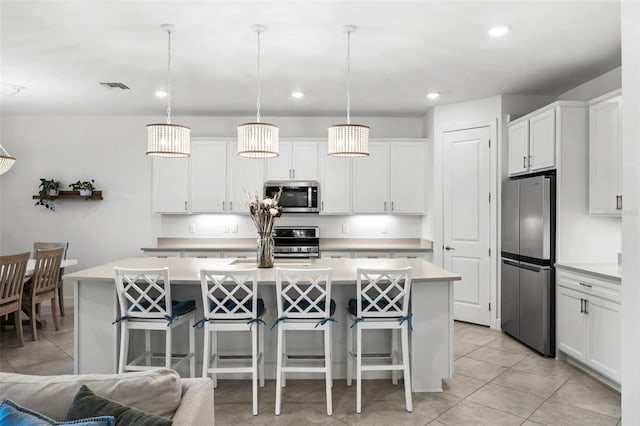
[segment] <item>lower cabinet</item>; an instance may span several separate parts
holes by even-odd
[[[144,251],[144,253],[145,257],[166,258],[178,258],[183,257],[181,251]]]
[[[620,284],[585,274],[571,273],[559,270],[557,274],[557,350],[573,358],[616,383],[620,383],[620,353],[621,349],[620,330]]]

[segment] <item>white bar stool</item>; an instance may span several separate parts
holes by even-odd
[[[356,404],[356,412],[361,413],[362,397],[362,371],[392,371],[392,383],[397,385],[397,371],[403,371],[406,406],[407,411],[412,412],[412,402],[410,374],[409,343],[410,317],[409,308],[411,281],[411,267],[391,269],[357,269],[357,298],[348,300],[348,310],[353,323],[347,333],[347,386],[352,386],[353,364],[356,364],[357,395]],[[392,330],[392,346],[390,354],[369,354],[363,353],[362,344],[362,330],[377,330],[375,329]],[[383,360],[387,363],[363,363],[363,358]],[[400,331],[401,355],[398,351],[398,331]],[[353,347],[353,333],[356,333],[356,351]]]
[[[332,415],[331,326],[330,322],[335,322],[332,317],[335,312],[335,303],[331,298],[331,268],[311,269],[286,269],[276,268],[275,274],[278,317],[276,323],[278,328],[277,343],[276,395],[275,414],[280,416],[282,401],[282,389],[286,384],[286,372],[301,372],[324,373],[326,382],[326,392],[327,414]],[[306,354],[299,357],[287,354],[285,332],[302,330],[311,331],[320,331],[324,333],[324,355],[317,357]],[[318,362],[318,358],[323,361],[323,366],[297,365],[292,365],[287,362],[294,359]]]
[[[195,320],[196,300],[176,301],[171,300],[171,288],[168,268],[148,269],[129,269],[115,267],[115,281],[120,309],[120,317],[115,321],[120,323],[120,334],[121,339],[119,357],[119,372],[148,370],[159,367],[152,364],[153,359],[158,357],[151,352],[151,342],[150,331],[155,330],[165,332],[165,353],[161,356],[164,360],[163,367],[177,369],[188,360],[190,364],[190,376],[195,377],[195,333],[193,327]],[[174,355],[172,351],[173,329],[188,322],[189,334],[189,353],[185,355]],[[130,330],[145,330],[145,351],[130,362],[127,362]],[[146,365],[139,364],[146,359]],[[173,363],[174,358],[179,360]]]
[[[204,318],[197,323],[204,325],[203,378],[212,373],[214,387],[217,387],[217,374],[240,373],[251,373],[253,382],[253,415],[258,415],[258,376],[260,380],[260,387],[264,387],[264,328],[259,326],[264,323],[261,318],[266,310],[263,299],[257,298],[257,268],[252,269],[216,270],[200,270],[201,286],[204,310]],[[243,354],[220,354],[217,342],[217,332],[246,331],[251,333],[251,352],[250,356]],[[219,361],[245,361],[250,358],[250,365],[219,366]]]

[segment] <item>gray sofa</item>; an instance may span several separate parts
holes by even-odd
[[[212,381],[208,379],[182,379],[175,371],[167,369],[156,369],[150,371],[119,374],[93,374],[79,375],[37,376],[7,373],[0,373],[0,400],[9,399],[23,406],[36,411],[58,421],[62,421],[76,393],[82,384],[87,385],[96,394],[123,404],[134,407],[149,413],[171,418],[174,426],[214,425],[214,398]]]

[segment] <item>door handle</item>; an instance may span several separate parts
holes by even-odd
[[[443,248],[448,251],[452,250],[456,250],[455,249],[454,247],[451,247],[448,245]]]
[[[622,210],[622,195],[616,195],[616,210]]]

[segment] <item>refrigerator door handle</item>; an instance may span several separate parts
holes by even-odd
[[[503,263],[505,263],[505,264],[517,267],[520,267],[520,263],[504,259],[503,258]]]

